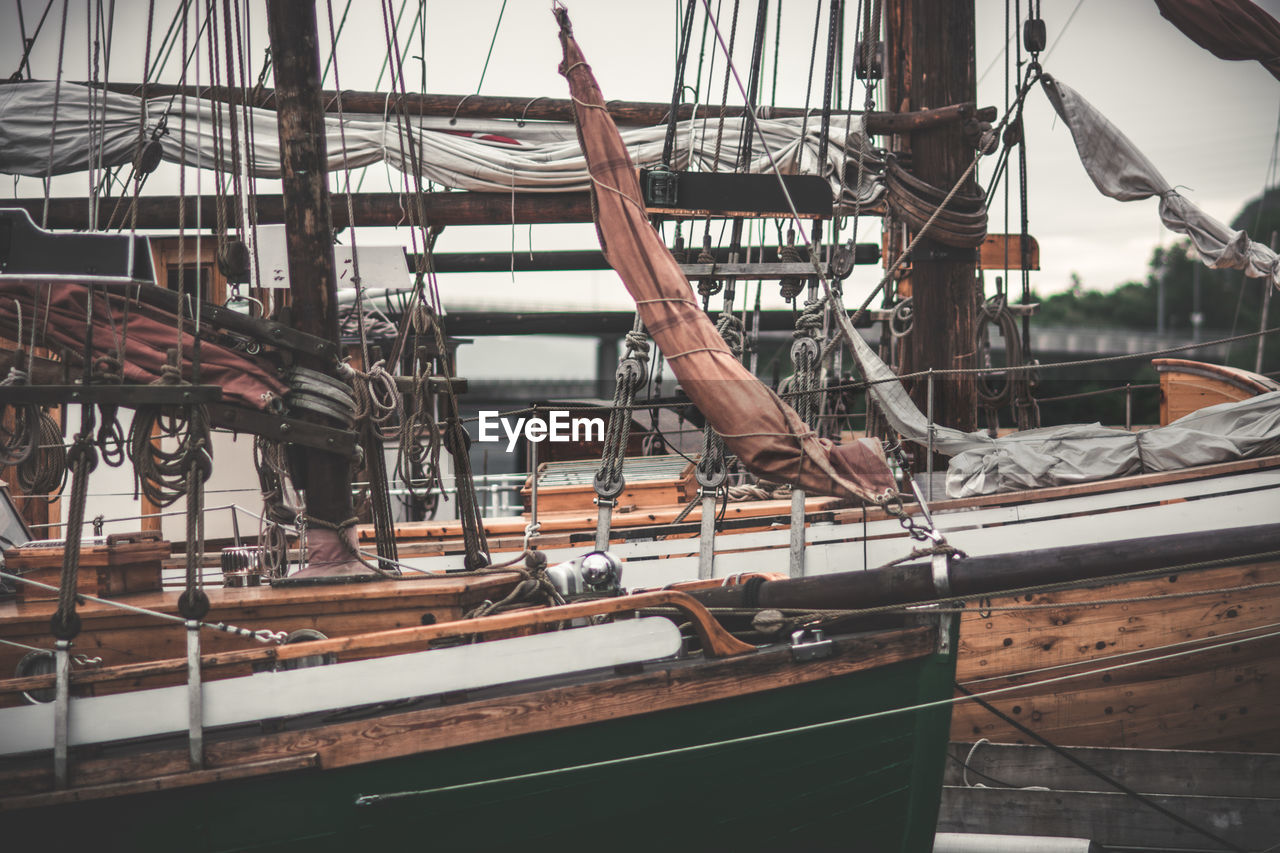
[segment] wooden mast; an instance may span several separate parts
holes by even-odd
[[[300,331],[338,342],[337,294],[330,201],[327,183],[323,106],[320,97],[320,69],[315,9],[312,0],[268,0],[267,13],[278,104],[277,120],[282,156],[282,190],[293,323]],[[309,516],[335,526],[353,517],[349,463],[344,457],[316,450],[300,450],[293,474],[296,485],[305,491]],[[300,366],[332,375],[333,364],[318,358],[299,359]]]
[[[890,107],[902,111],[972,100],[976,97],[974,0],[890,0],[886,4],[888,101]],[[975,284],[976,250],[957,249],[929,240],[926,234],[911,259],[910,285],[914,311],[914,323],[904,364],[905,371],[975,367],[975,330],[977,310]],[[974,148],[966,143],[959,123],[922,129],[898,138],[897,150],[910,152],[910,172],[927,182],[948,192],[973,160]],[[966,431],[977,429],[976,383],[972,375],[939,377],[934,382],[934,422]],[[927,383],[921,380],[913,389],[913,396],[923,409],[926,405]]]

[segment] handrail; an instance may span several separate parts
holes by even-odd
[[[344,637],[296,643],[274,647],[208,654],[201,657],[202,668],[280,661],[312,656],[416,644],[434,640],[537,627],[587,617],[621,613],[655,607],[675,607],[689,616],[701,642],[705,654],[710,657],[729,657],[750,653],[755,647],[735,638],[722,627],[702,604],[687,594],[670,589],[580,602],[555,607],[522,611],[431,625],[394,629]],[[75,672],[71,677],[71,684],[98,683],[182,672],[188,667],[185,657]],[[24,692],[53,686],[54,676],[50,674],[0,680],[0,694]]]

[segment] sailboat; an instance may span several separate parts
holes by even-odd
[[[627,824],[623,847],[678,835],[688,843],[756,845],[766,838],[825,845],[846,837],[851,820],[878,849],[925,850],[933,837],[954,662],[953,618],[905,612],[892,622],[834,634],[800,628],[782,642],[755,646],[736,639],[697,601],[678,591],[619,594],[616,566],[583,561],[582,574],[599,596],[559,605],[459,619],[461,602],[520,585],[520,574],[492,571],[397,582],[397,595],[423,614],[418,625],[306,642],[205,620],[214,605],[192,569],[200,539],[188,540],[188,580],[174,617],[142,596],[90,597],[92,605],[185,624],[168,628],[186,641],[187,658],[155,659],[164,642],[148,647],[150,660],[70,675],[73,659],[85,665],[77,572],[96,561],[74,536],[63,546],[58,605],[43,608],[56,636],[53,702],[40,701],[39,689],[24,691],[33,703],[0,709],[3,805],[8,839],[34,838],[55,824],[62,839],[88,832],[146,850],[180,842],[202,850],[398,841],[428,832],[436,843],[494,848],[513,843],[562,843]],[[199,503],[202,440],[190,425],[201,397],[254,399],[217,379],[230,354],[204,341],[207,384],[169,381],[152,394],[169,409],[168,428],[196,450],[184,457],[189,513]],[[281,120],[282,142],[319,107],[316,54],[286,55],[287,28],[315,38],[311,4],[278,3],[269,10],[278,50],[276,84],[298,114]],[[131,253],[124,283],[81,273],[83,282],[60,287],[57,272],[11,267],[15,277],[69,301],[88,295],[89,311],[117,319],[112,297],[93,288],[137,284],[147,271]],[[99,576],[146,591],[153,540],[107,542]],[[566,75],[584,108],[602,114],[602,100],[561,10]],[[343,576],[344,527],[334,524],[310,555],[329,580]],[[746,809],[762,759],[793,780],[788,793],[769,792],[770,809]],[[305,211],[318,158],[302,143],[286,185]],[[91,428],[82,424],[73,463],[73,529],[92,450]],[[271,643],[267,648],[202,653],[201,633],[210,630]],[[621,144],[609,118],[590,117],[599,138],[587,155],[600,158]],[[128,396],[85,383],[65,401],[112,405]],[[218,591],[246,616],[265,590]],[[305,584],[282,596],[294,609],[315,609],[315,597]],[[317,470],[327,462],[314,454],[307,476],[311,513],[317,513]],[[24,383],[5,400],[23,407],[39,397],[40,386]],[[625,250],[627,229],[601,222],[615,252]],[[29,618],[43,607],[29,600],[5,619]],[[31,572],[4,576],[37,590]],[[345,609],[355,613],[365,595],[348,593]],[[139,302],[134,311],[153,320],[159,309]],[[636,191],[635,177],[625,172],[619,192]],[[314,398],[325,398],[323,379],[311,378]],[[186,683],[156,687],[177,671]],[[299,248],[328,254],[324,241]],[[556,816],[569,796],[574,814]]]
[[[530,572],[309,584],[205,593],[223,622],[213,654],[180,660],[181,631],[123,624],[105,595],[78,614],[101,645],[114,651],[146,648],[138,662],[70,673],[70,649],[59,649],[59,675],[34,675],[2,685],[11,695],[55,688],[55,703],[7,709],[31,736],[10,741],[10,754],[54,753],[15,761],[8,791],[51,788],[4,801],[27,826],[39,825],[46,807],[78,811],[98,826],[131,827],[158,805],[174,822],[150,820],[145,843],[157,844],[194,818],[187,788],[211,792],[238,820],[208,829],[211,847],[277,843],[312,832],[350,839],[431,829],[461,843],[480,830],[479,814],[502,808],[518,838],[566,838],[560,825],[528,830],[567,792],[581,808],[575,827],[606,826],[718,788],[704,813],[640,831],[754,846],[766,837],[818,844],[844,838],[852,820],[884,849],[923,849],[932,831],[956,650],[949,614],[927,609],[936,599],[999,594],[1013,581],[997,559],[1069,516],[1106,516],[1136,539],[1119,569],[1101,550],[1054,549],[1025,559],[1089,564],[1069,581],[1077,585],[1128,569],[1162,579],[1219,558],[1234,572],[1267,572],[1276,534],[1267,515],[1243,518],[1239,547],[1224,548],[1210,536],[1135,537],[1132,525],[1143,509],[1197,499],[1191,513],[1213,532],[1211,505],[1274,488],[1274,459],[1224,463],[1217,468],[948,504],[897,504],[887,466],[872,445],[833,446],[806,429],[791,409],[750,378],[690,297],[647,287],[628,267],[659,268],[659,278],[687,277],[648,228],[639,188],[563,17],[566,60],[584,150],[613,173],[590,172],[603,247],[640,302],[642,320],[669,360],[704,361],[684,387],[739,458],[795,485],[800,511],[790,530],[772,530],[777,509],[741,513],[741,533],[714,536],[711,549],[628,523],[624,489],[601,503],[613,509],[602,545],[623,559],[631,586],[660,587],[700,577],[687,587],[458,622],[459,617],[511,597],[526,583],[545,589],[533,549],[549,563],[615,594],[617,577],[572,547],[540,547],[539,529],[516,531],[508,548]],[[480,519],[440,533],[417,526],[431,558],[377,556],[382,565],[475,571]],[[778,738],[770,764],[806,780],[787,793],[786,820],[734,808],[760,787],[751,774],[724,769],[756,765],[756,744]],[[350,561],[352,527],[333,514],[306,530],[318,580],[331,580]],[[216,645],[262,633],[232,623],[248,618],[274,625],[326,621],[328,638],[247,653]],[[645,617],[542,634],[537,627],[674,607],[700,636],[695,646]],[[299,371],[305,382],[247,392],[244,404],[307,389],[313,410],[332,397],[321,378]],[[116,582],[111,563],[129,563],[151,540],[105,542],[99,585]],[[928,546],[907,574],[841,573],[848,566],[868,568],[898,557],[912,541]],[[307,447],[344,440],[330,427],[276,419],[277,434],[304,433]],[[133,603],[190,623],[190,609],[146,586]],[[762,648],[737,646],[698,601],[736,611],[719,617],[741,632],[744,618]],[[403,683],[403,668],[434,662],[457,678]],[[325,344],[323,333],[254,328],[263,335],[289,335],[297,351]],[[235,674],[263,665],[281,669],[201,683],[200,671],[225,666]],[[799,690],[799,665],[807,663],[831,702]],[[523,725],[505,720],[518,709],[573,708]],[[842,597],[841,586],[898,586],[900,594]],[[718,486],[707,483],[700,514],[684,516],[706,530]],[[846,744],[867,754],[834,752],[824,733],[848,726]],[[973,557],[973,586],[952,565],[957,546]],[[291,786],[288,807],[263,810],[281,780]],[[451,648],[421,649],[489,633],[514,636]],[[804,493],[862,500],[872,508],[847,509]],[[332,654],[344,662],[289,671],[289,660],[325,663]],[[38,604],[14,638],[35,635]],[[715,752],[716,765],[694,770],[695,756]],[[507,662],[527,658],[543,666],[513,672]],[[854,628],[852,646],[824,634]],[[497,845],[506,836],[490,826],[481,843]],[[68,698],[72,686],[104,694]],[[896,716],[906,728],[883,729],[880,722]],[[701,678],[718,687],[683,691]],[[642,746],[622,754],[602,743]],[[1002,535],[1017,543],[982,547]],[[386,530],[365,533],[382,545]],[[504,562],[496,547],[486,561]]]

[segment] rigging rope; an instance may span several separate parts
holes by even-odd
[[[625,484],[623,465],[629,439],[635,395],[646,379],[648,356],[651,346],[638,312],[631,331],[626,334],[626,351],[616,370],[613,403],[603,442],[601,464],[594,478],[594,489],[600,501],[612,501],[622,494]]]

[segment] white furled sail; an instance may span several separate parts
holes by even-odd
[[[51,154],[49,129],[55,122],[55,83],[40,81],[0,84],[0,173],[37,177],[86,170],[92,165],[116,166],[133,162],[143,112],[147,140],[164,120],[168,132],[159,135],[165,161],[231,171],[231,148],[215,140],[215,110],[224,129],[240,107],[191,97],[185,101],[168,97],[143,99],[64,82],[57,93],[56,132]],[[378,117],[329,114],[325,120],[329,170],[356,168],[384,162],[404,172],[416,156],[424,178],[452,189],[503,192],[562,192],[587,190],[590,186],[585,160],[572,123],[436,117]],[[759,120],[759,131],[784,174],[819,174],[831,183],[833,195],[841,191],[840,171],[862,146],[866,169],[857,201],[863,205],[876,201],[884,190],[878,173],[881,161],[863,134],[861,116],[831,124],[826,162],[819,164],[820,122],[799,117]],[[678,123],[673,169],[732,172],[738,160],[744,117],[726,118],[719,145],[718,123],[701,117]],[[274,112],[256,108],[249,111],[255,127],[251,172],[258,177],[279,178],[280,157]],[[639,168],[661,164],[666,126],[622,129],[621,133],[631,158]],[[772,173],[767,154],[753,158],[749,172]],[[853,204],[853,188],[845,185],[843,204]]]

